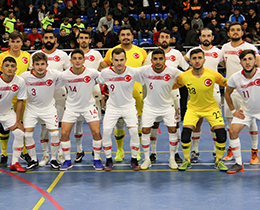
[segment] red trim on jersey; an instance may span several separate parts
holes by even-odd
[[[242,70],[241,73],[246,79],[249,79],[245,76],[244,71],[244,70]],[[253,76],[252,75],[252,79],[255,75],[258,69],[256,68],[254,69],[256,70]]]
[[[45,52],[43,53],[49,54],[43,50],[45,49],[41,49],[41,51]],[[51,53],[54,53],[56,51],[56,47],[55,50]]]
[[[109,68],[115,73],[117,74],[119,73],[116,73],[112,67],[113,67],[111,64]],[[123,74],[126,70],[126,66],[125,65],[124,71],[122,72]]]
[[[0,77],[5,83],[9,83],[12,82],[13,79],[15,75],[14,73],[13,76],[10,82],[6,82],[2,77],[2,75],[0,75]]]
[[[162,72],[159,72],[162,73],[164,71],[167,66],[166,64],[165,64]],[[157,73],[154,69],[153,65],[151,65],[152,69]],[[159,74],[160,73],[158,73],[158,74]]]
[[[70,70],[73,74],[78,75],[76,74],[72,71],[72,66],[69,70]],[[83,70],[81,74],[85,71],[86,67],[83,67]]]
[[[212,49],[214,47],[211,43],[211,45],[210,49]],[[198,46],[203,50],[204,50],[202,46],[203,45]]]
[[[30,72],[31,74],[37,78],[38,78],[40,77],[37,77],[33,72],[33,68]],[[45,71],[45,74],[44,77],[47,73],[47,68]],[[40,79],[41,79],[42,78],[40,78]]]
[[[146,145],[142,145],[143,148],[149,148],[150,146],[150,144]]]
[[[106,146],[108,147],[103,146],[103,149],[107,151],[107,150],[111,150],[112,146]]]

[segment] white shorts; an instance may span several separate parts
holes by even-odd
[[[251,113],[251,114],[247,112],[243,111],[243,113],[245,116],[245,118],[244,119],[240,119],[236,117],[233,117],[233,119],[231,123],[232,124],[241,124],[245,125],[249,128],[251,125],[251,124],[255,118],[259,119],[260,121],[260,113]]]
[[[154,122],[158,122],[159,118],[163,120],[165,125],[169,127],[175,127],[177,122],[176,121],[174,115],[175,117],[175,108],[174,110],[171,106],[167,109],[158,111],[150,108],[151,107],[144,106],[142,118],[142,127],[152,127],[154,123]]]
[[[16,114],[13,110],[12,108],[11,110],[10,110],[5,113],[0,113],[0,122],[2,125],[5,131],[6,130],[7,130],[14,125],[15,125],[16,121]]]
[[[46,128],[50,130],[58,129],[58,124],[59,122],[56,108],[54,106],[49,108],[48,107],[47,111],[43,111],[39,112],[39,110],[35,110],[26,108],[24,112],[23,122],[24,126],[24,128],[34,128],[38,122],[41,124],[46,124]]]
[[[236,90],[234,90],[232,94],[231,95],[231,96],[235,109],[238,110],[241,108],[241,103],[242,105],[243,100],[242,98]],[[233,117],[232,113],[231,113],[229,108],[225,100],[224,105],[224,111],[225,117],[233,118]]]
[[[135,106],[130,106],[126,108],[118,108],[110,106],[108,106],[106,110],[105,115],[103,121],[103,128],[114,128],[119,118],[122,117],[124,120],[128,128],[129,127],[137,127],[138,125],[138,119],[137,112]]]
[[[82,121],[86,120],[87,123],[94,121],[99,121],[98,111],[97,111],[96,107],[93,106],[88,109],[88,111],[82,112],[75,112],[70,109],[65,109],[64,116],[63,114],[62,122],[75,123],[78,121]]]

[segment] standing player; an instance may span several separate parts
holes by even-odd
[[[221,111],[218,106],[218,104],[213,95],[214,88],[214,84],[216,83],[223,86],[226,86],[227,80],[219,73],[207,68],[203,67],[205,60],[204,53],[202,49],[195,49],[190,52],[190,62],[193,68],[181,74],[178,78],[177,82],[176,87],[186,86],[189,92],[190,98],[184,118],[183,125],[183,130],[181,136],[182,146],[185,159],[182,165],[178,166],[178,170],[185,171],[186,169],[191,167],[190,158],[191,139],[191,134],[200,118],[204,117],[207,119],[216,134],[216,154],[215,167],[221,171],[227,171],[228,169],[221,160],[223,156],[225,147],[226,139],[226,132],[224,122]]]
[[[56,49],[55,45],[57,41],[56,35],[54,31],[52,30],[45,30],[45,31],[43,35],[43,46],[44,46],[42,50],[39,50],[33,53],[32,56],[36,53],[41,52],[45,53],[48,58],[48,65],[49,69],[52,69],[57,70],[61,72],[70,67],[70,63],[68,55],[63,51],[58,49]],[[40,139],[43,152],[43,157],[39,164],[39,166],[45,166],[49,161],[49,144],[48,146],[49,138],[49,133],[46,127],[46,125],[42,124],[41,127]],[[55,90],[54,94],[55,102],[56,110],[57,108],[59,122],[61,122],[64,111],[66,96],[66,91],[65,87],[61,87],[61,88]],[[59,149],[58,155],[58,159],[61,164],[64,160],[61,149],[60,151]],[[29,68],[31,69],[33,68],[32,63],[30,60],[30,64]]]
[[[243,33],[242,26],[239,22],[234,22],[230,24],[228,34],[231,40],[231,42],[224,44],[222,48],[222,54],[223,54],[226,67],[226,78],[229,79],[231,75],[243,69],[240,63],[239,55],[242,51],[246,49],[251,49],[255,51],[256,57],[256,62],[257,66],[260,66],[260,61],[258,52],[257,48],[253,45],[242,40]],[[259,159],[255,156],[258,151],[258,130],[255,119],[251,124],[249,130],[252,146],[251,158],[250,163],[255,164],[259,163]],[[243,100],[236,90],[234,90],[231,96],[236,110],[239,110]],[[229,130],[233,116],[228,107],[226,103],[224,104],[225,114],[228,125],[228,130]],[[233,156],[231,148],[229,148],[227,154],[222,160],[231,160]]]
[[[59,71],[47,69],[47,57],[44,53],[40,52],[36,53],[32,56],[32,63],[33,69],[30,71],[24,72],[21,76],[25,81],[27,89],[28,98],[24,114],[25,141],[28,152],[32,160],[28,163],[27,170],[32,170],[39,167],[38,161],[36,156],[35,143],[33,136],[33,132],[36,125],[39,120],[43,121],[47,128],[50,132],[51,140],[51,155],[52,155],[50,163],[52,170],[59,170],[59,164],[56,159],[58,151],[60,144],[58,128],[58,120],[57,111],[55,107],[54,93],[58,78],[61,73]]]
[[[27,71],[29,64],[30,54],[27,52],[21,50],[22,44],[23,46],[22,36],[20,33],[15,31],[16,32],[12,32],[9,36],[9,43],[10,49],[0,54],[0,69],[2,66],[3,60],[7,57],[13,57],[15,60],[17,64],[17,68],[15,74],[19,76],[20,75],[24,72]],[[8,156],[7,155],[7,147],[9,136],[9,130],[5,131],[1,125],[0,123],[0,132],[1,148],[2,154],[1,158],[0,167],[7,167]],[[28,163],[30,160],[30,158],[25,148],[25,146],[22,152],[21,158],[27,161]],[[16,110],[16,101],[17,103],[16,96],[15,96],[12,101],[12,102],[14,106],[14,110]],[[22,113],[21,118],[23,115]],[[25,100],[24,103],[25,105]]]
[[[99,51],[95,50],[89,48],[89,44],[91,43],[91,37],[90,32],[86,30],[83,30],[79,32],[79,33],[77,41],[79,44],[79,49],[81,49],[84,53],[85,62],[84,65],[85,66],[89,68],[93,68],[98,70],[101,62],[103,61],[103,59]],[[77,121],[74,130],[75,135],[74,136],[76,141],[77,149],[77,154],[74,161],[77,163],[81,162],[85,154],[84,153],[82,146],[82,135],[83,137],[82,127],[83,121]],[[99,85],[98,84],[94,86],[93,97],[94,95],[96,105],[98,108],[99,113],[99,117],[101,117],[101,108],[100,103],[101,97],[101,93]]]
[[[259,98],[258,91],[260,91],[260,74],[259,70],[255,66],[256,62],[256,58],[254,50],[245,50],[241,52],[239,56],[243,70],[235,73],[230,77],[228,81],[228,85],[225,92],[225,98],[228,105],[234,117],[233,118],[230,129],[230,144],[233,154],[235,158],[236,162],[226,173],[234,173],[244,171],[244,164],[242,164],[241,149],[239,134],[244,127],[247,126],[249,127],[255,118],[260,119],[260,109],[259,105],[260,101]],[[240,109],[236,111],[231,95],[235,88],[238,93],[239,93],[243,100]],[[255,156],[258,158],[258,151]]]
[[[109,98],[107,102],[107,107],[103,122],[103,146],[107,160],[104,169],[108,171],[112,170],[113,164],[111,152],[112,145],[111,136],[113,129],[117,122],[120,117],[122,117],[126,123],[131,137],[130,144],[132,156],[131,161],[131,166],[133,170],[140,170],[140,167],[138,163],[137,158],[139,148],[138,127],[138,123],[137,112],[135,106],[135,101],[132,94],[135,81],[141,83],[141,78],[139,75],[137,70],[131,67],[125,66],[126,60],[126,54],[123,48],[115,48],[112,52],[112,61],[114,65],[102,70],[100,75],[97,80],[99,83],[108,85],[109,91]]]
[[[221,54],[221,50],[211,44],[214,39],[212,32],[209,28],[205,28],[201,30],[200,40],[202,44],[200,46],[190,49],[184,57],[186,61],[190,61],[190,52],[194,49],[202,49],[204,53],[205,57],[205,60],[204,67],[207,68],[214,70],[214,71],[218,72],[218,64],[223,61],[223,58]],[[192,145],[191,162],[194,163],[198,163],[199,161],[199,142],[201,134],[201,125],[203,121],[203,119],[201,118],[195,128],[192,134]],[[219,108],[221,109],[221,97],[219,87],[219,85],[215,84],[214,88],[213,95],[215,99],[218,103]],[[216,137],[215,133],[212,129],[211,131],[211,135],[213,140],[214,146],[214,150],[213,155],[214,159],[216,155],[216,149],[215,145]]]
[[[170,31],[166,29],[162,29],[159,33],[158,37],[158,41],[161,49],[163,49],[165,53],[166,65],[170,67],[174,67],[176,68],[180,67],[184,70],[190,69],[188,64],[184,59],[181,53],[177,50],[173,49],[169,47],[170,43],[171,35]],[[178,140],[180,143],[180,131],[179,124],[181,116],[180,115],[180,96],[179,89],[176,89],[171,91],[172,99],[173,101],[172,106],[174,107],[175,111],[175,119],[177,123],[176,126],[178,138]],[[156,151],[157,143],[158,129],[160,121],[159,122],[155,122],[151,130],[150,140],[152,153],[150,156],[150,159],[152,163],[156,161],[157,159]],[[175,162],[179,163],[183,162],[179,155],[178,153],[179,142],[176,147]],[[152,57],[152,53],[153,52],[149,53],[144,63],[144,65],[150,65],[152,60],[151,57]]]
[[[94,98],[92,94],[95,83],[96,78],[99,76],[99,72],[95,69],[89,68],[83,65],[85,61],[84,56],[84,52],[79,49],[75,49],[71,54],[71,59],[72,67],[63,72],[61,76],[61,80],[66,87],[68,91],[68,97],[66,101],[66,109],[62,121],[62,126],[61,147],[65,156],[65,160],[63,164],[60,168],[60,170],[66,170],[72,167],[70,153],[71,143],[69,137],[73,126],[77,121],[81,121],[86,120],[89,126],[92,133],[93,139],[94,161],[94,165],[93,165],[96,170],[102,170],[103,166],[101,160],[99,160],[102,147],[102,143],[100,131],[100,123],[97,110],[95,104]]]
[[[170,154],[169,165],[171,169],[177,169],[178,166],[175,160],[175,155],[176,147],[178,144],[178,137],[176,129],[175,109],[172,108],[172,98],[171,93],[173,85],[177,80],[178,76],[182,73],[177,68],[169,67],[165,65],[166,59],[164,50],[160,49],[155,49],[152,53],[151,61],[153,65],[141,67],[140,73],[147,87],[147,95],[144,101],[144,108],[142,120],[143,125],[142,130],[142,145],[145,157],[144,161],[141,166],[141,169],[145,170],[151,166],[151,161],[149,157],[150,147],[150,136],[151,128],[155,121],[158,121],[158,118],[163,119],[165,125],[167,126],[169,134]]]
[[[16,75],[15,74],[17,67],[16,60],[12,57],[5,57],[1,65],[2,65],[1,69],[3,73],[0,76],[0,121],[2,125],[4,130],[8,129],[11,130],[14,136],[13,147],[13,152],[12,161],[10,164],[10,170],[15,171],[21,172],[25,172],[26,170],[20,166],[18,160],[20,155],[23,148],[24,128],[20,120],[23,108],[23,100],[27,98],[26,89],[25,83],[23,79]],[[16,105],[17,103],[16,113],[14,112],[13,107],[12,100],[15,95],[17,95],[17,100]]]
[[[105,57],[103,61],[100,66],[104,68],[109,66],[112,62],[111,58],[112,58],[111,52],[116,48],[123,48],[126,53],[126,59],[127,57],[126,65],[132,67],[141,67],[145,60],[147,56],[147,54],[145,50],[134,45],[132,43],[134,35],[133,34],[133,30],[129,25],[121,26],[118,32],[118,39],[122,43],[113,48],[108,50]],[[118,122],[114,131],[117,145],[117,153],[115,159],[116,162],[122,162],[124,157],[123,142],[125,134],[125,123],[121,117]],[[136,81],[133,92],[133,96],[136,101],[136,107],[138,114],[138,131],[141,142],[141,135],[142,131],[141,126],[141,118],[143,106],[143,100],[142,85]],[[138,161],[141,160],[140,151],[139,149],[139,153],[137,159]]]

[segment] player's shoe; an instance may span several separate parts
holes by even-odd
[[[139,149],[137,157],[137,161],[140,161],[141,159],[141,151]]]
[[[96,169],[94,170],[100,171],[98,170],[103,170],[103,165],[101,160],[100,159],[98,160],[94,160],[93,167]]]
[[[152,153],[149,158],[150,158],[151,163],[152,163],[156,162],[157,158],[157,154],[153,153]]]
[[[60,165],[60,170],[67,170],[73,167],[72,162],[71,164],[71,160],[65,160],[61,166]]]
[[[188,160],[184,160],[184,161],[178,168],[179,171],[185,171],[190,168],[191,168],[191,164]]]
[[[105,163],[104,170],[107,171],[112,171],[113,166],[113,162],[112,158],[107,158],[106,161],[106,165]]]
[[[79,163],[82,162],[83,157],[85,156],[84,151],[80,152],[77,152],[77,154],[74,160],[75,163]]]
[[[117,151],[115,159],[116,162],[122,162],[125,155],[124,156],[124,151],[118,150]]]
[[[227,170],[229,171],[225,171],[230,174],[244,171],[244,164],[240,165],[236,163],[237,164],[235,164],[229,169]]]
[[[39,166],[46,166],[48,164],[49,160],[49,156],[43,156],[41,161],[39,162]]]
[[[59,170],[60,166],[60,165],[57,160],[52,160],[50,161],[50,165],[52,169],[52,170],[56,171]]]
[[[182,163],[183,161],[179,155],[179,153],[176,153],[175,155],[175,159],[176,163]]]
[[[8,156],[1,155],[0,168],[6,168],[7,166]]]
[[[231,148],[230,146],[227,152],[227,155],[222,159],[225,161],[229,161],[233,159],[233,153],[231,149]]]
[[[219,169],[221,171],[228,171],[228,167],[224,164],[224,162],[220,160],[221,161],[216,162],[214,167],[215,169]]]
[[[14,164],[10,163],[10,169],[11,171],[15,171],[23,173],[26,172],[26,169],[22,168],[20,164],[17,162]]]
[[[200,154],[195,152],[196,151],[192,151],[191,154],[191,163],[198,163],[199,162],[199,158]]]
[[[178,166],[174,158],[170,158],[169,161],[169,167],[173,170],[179,169],[178,168]]]
[[[256,150],[252,149],[251,151],[251,155],[250,164],[255,165],[253,164],[258,164],[259,162],[258,150]]]
[[[151,167],[151,162],[150,158],[146,158],[145,160],[144,158],[144,161],[141,165],[141,169],[144,170],[149,169],[147,168]]]
[[[58,159],[57,157],[58,162],[62,165],[65,161],[65,160],[62,154],[58,155]]]
[[[39,167],[38,159],[37,161],[33,160],[32,160],[27,164],[26,171],[31,171]]]
[[[140,166],[139,166],[137,158],[131,158],[131,166],[132,170],[137,171],[141,170],[140,169]]]
[[[28,153],[26,154],[21,153],[20,158],[21,159],[27,162],[27,165],[31,160],[31,158]]]

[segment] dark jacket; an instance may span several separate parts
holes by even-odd
[[[146,17],[147,18],[140,18],[138,21],[138,30],[143,30],[143,31],[147,30],[151,30],[151,23],[150,19]]]
[[[195,29],[190,29],[187,33],[185,40],[185,41],[184,45],[187,46],[198,46],[199,44],[199,40],[198,35]]]

